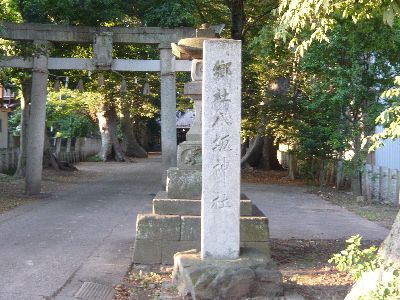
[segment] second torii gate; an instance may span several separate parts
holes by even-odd
[[[182,27],[172,29],[152,27],[138,27],[134,28],[116,27],[98,27],[51,25],[24,23],[19,24],[11,23],[1,23],[0,38],[12,40],[33,41],[37,51],[35,56],[30,59],[18,57],[5,57],[0,60],[0,67],[27,68],[32,70],[31,108],[27,134],[27,155],[25,181],[27,194],[39,194],[41,189],[43,152],[47,90],[48,70],[53,69],[88,70],[141,71],[149,71],[160,72],[161,88],[161,141],[163,174],[169,167],[176,166],[176,153],[177,149],[176,130],[176,80],[175,71],[190,71],[191,65],[190,61],[176,60],[171,51],[171,43],[176,42],[183,38],[195,36],[195,29]],[[112,59],[112,47],[113,43],[130,44],[157,44],[160,51],[160,60],[146,60]],[[50,42],[81,43],[93,43],[94,59],[82,58],[53,58],[48,56],[47,48]]]

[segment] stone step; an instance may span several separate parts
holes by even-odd
[[[177,199],[169,199],[166,191],[160,191],[153,200],[153,213],[161,215],[178,215],[197,216],[201,216],[201,200]],[[248,199],[246,195],[242,193],[241,196],[240,208],[241,210],[241,216],[250,216],[253,214],[252,201]]]
[[[135,246],[133,259],[135,263],[150,264],[173,264],[173,257],[176,252],[184,251],[192,249],[196,249],[200,250],[201,220],[201,216],[160,215],[151,214],[140,214],[137,218]],[[241,246],[256,248],[262,252],[268,257],[270,257],[268,218],[264,216],[245,216],[240,218],[240,226]]]

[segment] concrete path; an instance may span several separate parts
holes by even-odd
[[[53,197],[22,206],[0,216],[0,300],[37,300],[42,299],[73,300],[75,294],[84,282],[93,282],[111,286],[121,280],[131,262],[132,247],[134,242],[136,215],[141,212],[151,212],[151,200],[153,195],[161,189],[161,162],[159,158],[144,160],[131,164],[107,164],[104,168],[105,174],[93,180],[70,186]],[[304,188],[288,186],[268,185],[244,185],[243,190],[264,212],[270,219],[270,230],[273,238],[345,238],[356,233],[361,233],[366,239],[382,239],[387,234],[387,230],[327,202],[314,195],[304,193]],[[89,169],[97,164],[84,164],[80,166]]]
[[[149,211],[152,197],[161,187],[160,159],[151,159],[129,164],[114,164],[114,167],[106,167],[104,175],[88,182],[72,186],[54,197],[39,201],[17,208],[10,212],[0,215],[0,300],[72,299],[84,282],[92,282],[109,285],[118,283],[126,272],[131,262],[132,248],[134,241],[136,215],[142,211]]]
[[[336,239],[347,238],[353,235],[360,234],[366,240],[382,240],[388,235],[389,231],[385,228],[354,214],[339,206],[330,203],[313,194],[308,193],[305,187],[281,185],[246,184],[242,186],[242,190],[263,212],[269,219],[270,234],[272,238],[285,239]]]

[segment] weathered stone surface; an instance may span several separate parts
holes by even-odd
[[[240,238],[241,242],[268,242],[269,238],[268,219],[265,217],[240,217]],[[199,216],[181,216],[181,240],[195,240],[200,237],[201,229],[201,221]]]
[[[188,251],[175,254],[174,259],[174,264],[173,279],[181,295],[191,294],[194,299],[238,299],[242,297],[253,297],[260,296],[273,297],[282,295],[282,279],[281,275],[272,261],[257,250],[249,248],[243,248],[239,258],[230,260],[200,259],[200,252],[192,251]]]
[[[201,207],[201,200],[173,199],[163,200],[161,199],[153,199],[153,214],[168,215],[200,215]]]
[[[162,251],[161,244],[162,242],[159,240],[145,240],[135,239],[134,249],[133,256],[133,261],[134,263],[145,264],[160,264],[161,262],[161,255]]]
[[[201,224],[201,220],[200,216],[155,215],[154,214],[138,215],[137,236],[134,252],[134,261],[138,263],[155,263],[172,264],[173,260],[173,255],[177,252],[193,249],[200,249]],[[244,233],[241,232],[241,247],[251,247],[257,249],[265,255],[265,257],[270,257],[270,246],[268,240],[264,241],[266,236],[268,237],[268,231],[264,232],[261,225],[265,223],[265,217],[241,217],[241,224],[246,223],[240,226]],[[255,234],[251,233],[251,230],[256,230]],[[244,241],[251,239],[255,241]],[[157,251],[155,248],[161,248]]]
[[[191,76],[192,74],[192,82],[189,82],[184,85],[184,94],[192,99],[194,103],[195,114],[195,118],[193,123],[190,129],[186,135],[186,141],[197,141],[201,143],[202,121],[202,106],[201,102],[202,98],[202,62],[199,60],[193,60],[192,63]]]
[[[242,240],[241,245],[241,247],[254,248],[258,250],[263,253],[266,257],[271,257],[270,244],[270,242],[268,241],[256,242],[243,242]]]
[[[99,32],[101,33],[97,33],[94,35],[93,54],[93,59],[96,66],[100,69],[104,68],[108,70],[111,66],[112,62],[112,38],[113,34],[110,32]]]
[[[167,188],[168,198],[173,199],[201,199],[201,170],[187,170],[175,168],[170,168],[167,172]]]
[[[202,91],[202,82],[200,81],[192,82],[194,81],[185,83],[184,88],[184,94],[190,96],[201,95]],[[193,64],[192,67],[193,69]]]
[[[185,241],[162,241],[161,250],[162,251],[161,256],[161,263],[165,265],[173,265],[174,261],[174,255],[179,252],[191,250],[195,249],[196,251],[200,251],[200,238],[199,240]]]
[[[42,163],[43,159],[44,137],[43,133],[45,129],[46,102],[47,96],[48,72],[48,51],[49,43],[42,41],[35,41],[34,45],[41,51],[33,58],[32,82],[30,112],[30,117],[28,121],[26,150],[29,154],[26,158],[26,167],[25,186],[27,194],[35,195],[41,193],[41,184],[43,164]]]
[[[241,194],[240,207],[240,215],[243,216],[251,216],[253,213],[253,205],[251,200],[247,199],[247,197],[243,194]]]
[[[192,82],[200,82],[202,81],[203,69],[203,63],[201,59],[193,59],[192,62],[191,74]],[[200,86],[200,91],[196,93],[191,93],[192,94],[201,94],[201,83]],[[190,94],[190,93],[186,93],[186,89],[184,90],[185,94]]]
[[[160,51],[160,82],[161,112],[160,110],[161,118],[161,132],[162,164],[163,170],[162,179],[162,184],[165,184],[166,180],[166,173],[168,169],[177,165],[177,147],[176,124],[176,75],[174,71],[174,67],[175,57],[173,56],[169,45],[166,46],[161,44],[159,45]]]
[[[177,160],[178,160],[177,164],[179,169],[192,169],[201,170],[202,159],[201,154],[201,141],[185,141],[178,146],[177,155]]]
[[[195,36],[196,32],[195,28],[182,27],[176,28],[142,27],[105,27],[101,28],[97,27],[60,25],[28,23],[18,23],[2,22],[1,24],[4,29],[1,33],[1,37],[5,39],[22,40],[46,40],[60,42],[93,43],[93,37],[96,32],[113,32],[113,43],[137,44],[141,43],[150,44],[169,43],[177,41],[185,37]]]
[[[282,293],[282,274],[275,269],[266,268],[265,266],[260,266],[255,269],[256,281],[252,288],[252,295],[269,295],[274,294],[278,295]]]
[[[203,73],[202,148],[202,215],[201,252],[202,258],[234,259],[238,257],[240,246],[240,231],[239,227],[240,209],[240,138],[241,104],[241,41],[212,39],[204,41],[203,64]]]
[[[175,241],[180,240],[180,216],[172,215],[164,215],[144,214],[140,214],[137,216],[136,233],[136,239],[161,240],[170,240]]]
[[[201,220],[199,216],[182,216],[181,219],[181,240],[184,241],[200,241],[201,235]]]
[[[163,191],[159,191],[153,200],[153,213],[156,214],[177,215],[200,216],[201,212],[201,200],[177,199],[169,199],[167,192]],[[249,200],[245,194],[241,194],[241,198],[240,205],[241,216],[251,216],[253,213],[253,205],[251,200]]]
[[[240,217],[240,233],[241,241],[249,242],[258,241],[268,241],[269,239],[268,218],[259,216],[255,217]]]

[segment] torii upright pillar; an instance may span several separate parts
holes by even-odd
[[[161,139],[162,161],[163,174],[162,175],[162,183],[165,187],[166,177],[166,171],[171,167],[175,167],[177,163],[177,147],[176,124],[176,86],[175,63],[175,58],[172,53],[170,44],[159,44],[160,54],[160,69],[161,91]]]
[[[49,43],[46,41],[34,41],[35,51],[35,55],[33,59],[32,82],[30,114],[27,133],[27,152],[25,184],[26,184],[26,193],[32,195],[41,193],[41,187],[43,155],[44,143],[45,123],[47,92],[48,68],[48,47]]]

